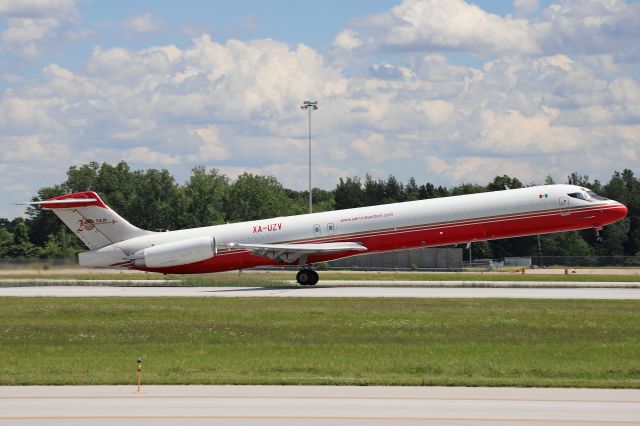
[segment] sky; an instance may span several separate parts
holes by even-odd
[[[614,171],[628,168],[638,173],[640,143],[640,2],[628,0],[476,0],[328,0],[317,2],[282,0],[192,1],[0,0],[0,218],[23,215],[23,208],[11,204],[30,200],[39,188],[63,182],[68,167],[95,161],[115,164],[123,159],[134,169],[167,168],[182,184],[195,166],[215,167],[232,178],[244,172],[273,175],[285,186],[303,191],[307,185],[308,115],[299,108],[304,100],[318,101],[319,110],[312,112],[313,186],[332,190],[340,177],[372,175],[449,186],[465,182],[485,184],[498,175],[507,174],[528,183],[542,183],[548,174],[561,184],[572,171],[607,181]]]

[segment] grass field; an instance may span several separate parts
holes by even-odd
[[[143,356],[143,382],[149,384],[269,384],[442,385],[640,387],[640,301],[358,299],[334,299],[102,298],[0,298],[0,385],[33,384],[134,384],[137,355]]]
[[[280,286],[295,279],[295,270],[289,271],[250,271],[239,274],[235,272],[226,272],[213,274],[193,275],[167,275],[148,273],[139,273],[135,274],[127,273],[91,273],[91,271],[69,274],[48,274],[46,270],[36,274],[4,274],[0,276],[4,280],[30,278],[51,279],[51,282],[42,282],[36,285],[60,285],[54,280],[63,279],[86,280],[120,280],[124,282],[132,280],[167,280],[167,285],[198,286]],[[498,281],[502,282],[511,281],[520,283],[553,281],[570,283],[593,282],[617,282],[640,283],[640,276],[636,275],[604,274],[571,274],[567,275],[553,274],[487,273],[466,273],[452,272],[432,273],[416,272],[404,273],[382,272],[353,272],[325,271],[319,270],[321,281],[340,280],[360,281],[373,280],[402,281],[413,281],[418,285],[422,282],[428,283],[435,281],[472,281],[477,282]],[[0,286],[35,285],[34,283],[2,282]],[[181,282],[172,282],[177,279]]]

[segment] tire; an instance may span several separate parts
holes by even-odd
[[[313,277],[314,276],[310,273],[314,271],[305,270],[301,270],[297,273],[296,277],[296,281],[301,285],[311,285],[310,282],[312,281]]]
[[[315,271],[311,270],[313,271],[310,271],[312,276],[310,281],[308,285],[315,285],[318,283],[319,279],[319,274]]]

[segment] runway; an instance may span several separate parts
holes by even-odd
[[[53,386],[49,387],[0,387],[0,424],[8,426],[21,425],[208,425],[213,424],[244,425],[431,425],[549,425],[560,424],[583,425],[640,425],[640,390],[508,388],[403,387],[269,386],[145,386],[141,394],[135,394],[135,386]]]
[[[413,298],[479,298],[586,299],[640,300],[640,288],[594,288],[590,287],[580,288],[471,288],[449,287],[445,288],[431,287],[350,287],[346,286],[334,287],[176,287],[67,286],[18,286],[14,287],[0,287],[0,297],[292,297],[340,297]]]
[[[599,288],[615,288],[619,287],[634,288],[640,288],[640,280],[636,281],[476,281],[464,280],[436,281],[398,280],[322,280],[317,287],[334,286],[345,286],[352,287],[365,286],[369,287],[376,286],[443,287],[469,287],[506,288],[584,288],[588,287]],[[68,286],[72,285],[117,286],[156,286],[179,285],[183,281],[179,279],[104,279],[44,278],[0,278],[0,286],[11,286],[12,284],[53,285]],[[293,280],[279,281],[267,279],[267,281],[285,286],[298,286],[297,282]]]

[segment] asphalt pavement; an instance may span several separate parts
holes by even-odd
[[[595,288],[591,287],[569,288],[489,288],[459,287],[402,287],[391,285],[387,286],[359,287],[341,286],[321,286],[307,287],[303,286],[263,287],[186,287],[88,286],[0,286],[0,297],[324,297],[373,297],[396,298],[501,298],[560,299],[597,299],[636,300],[640,299],[640,288],[616,287]]]
[[[640,425],[640,390],[523,388],[404,387],[271,386],[142,386],[142,393],[136,394],[136,386],[30,386],[26,387],[0,387],[0,424],[4,426],[25,425],[59,426],[64,425],[277,425],[495,425],[555,425],[560,424],[583,425]]]

